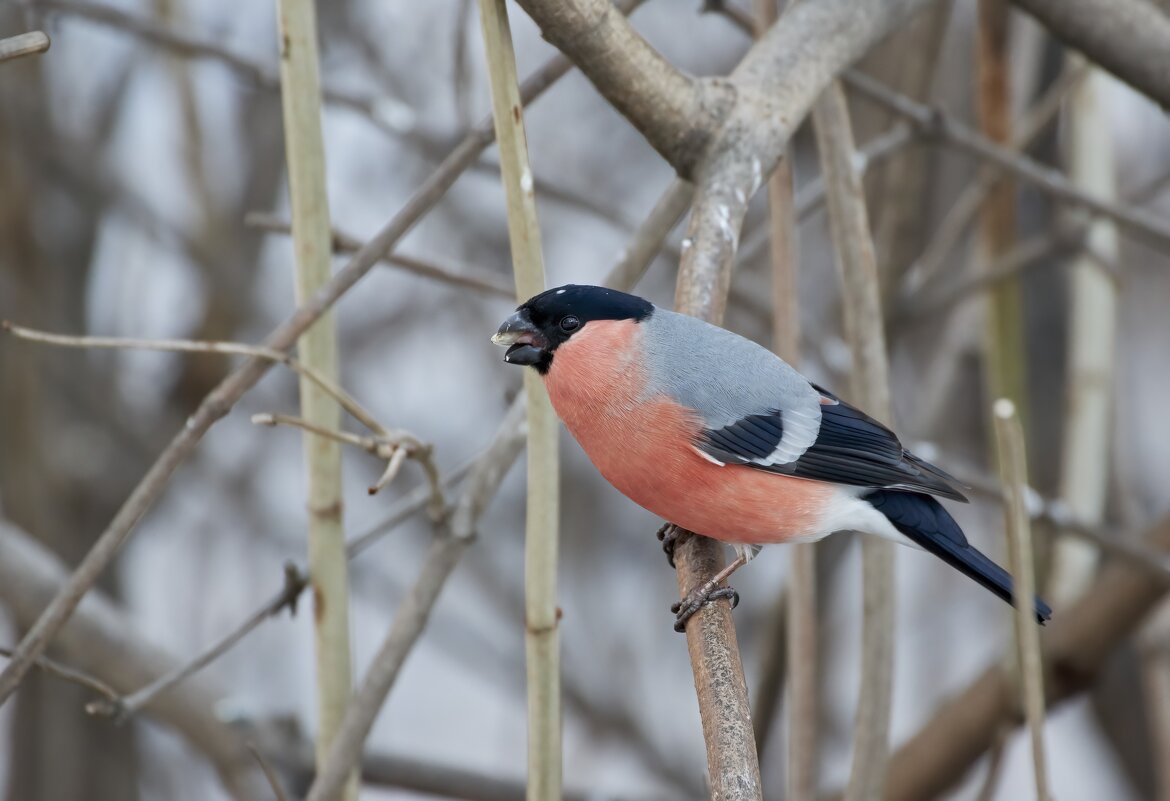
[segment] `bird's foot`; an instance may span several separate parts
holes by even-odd
[[[675,546],[680,535],[681,531],[674,523],[666,522],[659,529],[656,535],[658,540],[662,542],[662,548],[667,557],[669,563],[672,568],[676,567],[674,556]]]
[[[685,598],[671,605],[671,610],[676,616],[674,628],[678,632],[684,632],[687,621],[705,604],[724,598],[729,599],[731,609],[737,608],[739,601],[739,594],[733,587],[719,587],[715,581],[710,581],[689,592]]]

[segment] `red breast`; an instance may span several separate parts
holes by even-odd
[[[693,445],[704,426],[700,416],[667,396],[650,390],[646,367],[641,358],[641,323],[628,320],[590,321],[556,351],[545,380],[554,409],[604,477],[622,493],[658,516],[691,530],[728,542],[751,543],[780,542],[817,532],[823,509],[836,489],[831,485],[782,476],[738,465],[721,466],[700,455]]]

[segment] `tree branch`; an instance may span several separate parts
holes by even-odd
[[[562,794],[561,696],[559,614],[556,595],[557,561],[559,541],[560,476],[558,452],[559,425],[546,390],[535,371],[524,370],[524,382],[527,401],[527,485],[524,564],[525,608],[525,646],[527,674],[528,800],[533,801],[557,801]],[[479,7],[507,212],[508,232],[518,298],[522,302],[545,290],[545,272],[523,114],[520,107],[515,57],[505,0],[480,0]],[[609,10],[621,25],[629,26],[627,20]]]
[[[928,801],[946,792],[992,747],[1002,727],[1014,728],[1024,720],[1014,677],[1001,659],[974,682],[939,709],[932,720],[894,754],[885,786],[885,797],[905,801]],[[1115,562],[1107,567],[1090,589],[1075,603],[1052,621],[1042,642],[1045,698],[1050,710],[1091,687],[1108,655],[1131,634],[1169,589],[1163,576],[1124,562]],[[1145,538],[1145,544],[1162,552],[1170,548],[1170,517],[1160,522]]]
[[[1123,228],[1149,242],[1156,248],[1165,248],[1170,241],[1170,227],[1157,215],[1100,198],[1084,191],[1058,171],[1043,165],[1024,155],[1014,152],[1012,148],[995,143],[955,119],[896,92],[865,75],[852,70],[843,77],[847,85],[875,103],[907,119],[926,135],[938,137],[944,142],[980,158],[1067,204],[1093,214],[1112,218]]]
[[[877,264],[860,177],[853,166],[854,144],[851,122],[841,84],[834,82],[814,108],[813,120],[828,203],[830,230],[842,280],[842,298],[845,330],[852,352],[851,392],[854,402],[881,421],[891,419],[889,373],[881,309]],[[862,541],[863,577],[862,680],[853,740],[853,764],[846,796],[851,801],[879,800],[888,758],[888,738],[893,678],[894,585],[892,544],[870,536]]]
[[[517,0],[539,27],[544,38],[570,57],[607,100],[637,128],[651,145],[685,178],[689,178],[705,152],[722,115],[730,106],[733,94],[720,81],[696,79],[683,73],[672,65],[636,32],[625,17],[616,12],[610,0]]]
[[[1080,52],[1165,108],[1170,106],[1170,67],[1165,56],[1170,50],[1170,18],[1153,3],[1143,0],[1013,0],[1014,4],[1031,14],[1055,36],[1068,46]]]
[[[57,652],[73,669],[99,679],[117,693],[130,692],[172,671],[178,665],[172,657],[134,634],[136,627],[126,612],[99,590],[91,593],[56,639]],[[145,708],[148,714],[179,732],[215,766],[229,794],[242,801],[267,797],[267,782],[249,758],[241,735],[214,715],[214,708],[227,691],[206,676],[189,680],[154,698]],[[0,520],[0,597],[18,626],[27,627],[53,595],[58,592],[68,576],[67,568],[39,542],[12,526]]]

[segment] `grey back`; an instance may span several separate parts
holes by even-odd
[[[783,428],[782,438],[771,457],[757,461],[761,464],[786,464],[798,458],[815,442],[820,427],[821,413],[820,395],[802,375],[769,350],[738,335],[690,316],[657,308],[642,324],[649,368],[649,392],[662,393],[699,412],[712,430],[733,424],[748,415],[780,415]]]

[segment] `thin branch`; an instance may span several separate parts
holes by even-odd
[[[151,466],[51,602],[27,632],[0,676],[0,706],[6,701],[30,667],[32,659],[39,656],[131,534],[139,520],[162,494],[174,472],[191,454],[201,439],[268,370],[271,361],[254,355],[211,391]],[[284,351],[345,293],[355,286],[444,195],[464,170],[495,140],[490,118],[474,127],[409,199],[404,207],[317,293],[268,335],[263,346],[274,351]],[[548,61],[521,86],[521,100],[528,104],[572,68],[568,60],[559,56]],[[637,6],[637,0],[625,0],[627,6]]]
[[[59,659],[69,664],[70,669],[96,678],[118,694],[150,683],[176,666],[175,659],[135,633],[138,628],[127,612],[99,589],[91,593],[54,642]],[[241,734],[214,714],[216,703],[226,694],[225,688],[209,675],[186,681],[158,698],[145,710],[151,717],[182,735],[215,766],[228,793],[239,801],[254,801],[265,788],[264,779],[248,758]],[[0,600],[16,626],[26,628],[65,582],[69,574],[66,565],[31,536],[0,520]]]
[[[845,330],[853,354],[852,393],[855,403],[880,420],[890,418],[889,376],[876,261],[861,181],[852,164],[854,147],[851,123],[843,90],[835,82],[815,106],[813,121],[827,193],[830,229],[841,275]],[[853,764],[846,796],[849,801],[869,801],[880,798],[886,770],[893,673],[894,589],[892,544],[870,537],[863,540],[863,609],[861,687],[853,739]]]
[[[1017,727],[1023,719],[1017,684],[1008,666],[1001,659],[938,710],[933,718],[894,754],[885,786],[885,797],[905,801],[927,801],[946,793],[994,743],[1001,730]],[[1041,641],[1042,661],[1047,666],[1044,686],[1046,702],[1050,710],[1091,687],[1107,657],[1126,639],[1170,589],[1163,576],[1121,561],[1106,566],[1092,588],[1048,625],[1045,638]],[[1170,517],[1157,524],[1141,540],[1144,546],[1161,552],[1170,548]]]
[[[494,273],[486,270],[465,268],[457,270],[422,259],[402,255],[390,252],[381,259],[389,266],[395,267],[454,286],[468,288],[511,299],[515,296],[514,289]],[[269,213],[254,211],[247,214],[244,221],[247,226],[272,233],[291,234],[291,225],[288,221]],[[360,250],[363,244],[360,240],[334,227],[332,234],[332,247],[335,254],[352,254]]]
[[[522,394],[513,405],[487,452],[473,470],[457,508],[447,524],[441,525],[431,545],[415,583],[401,604],[385,639],[348,706],[336,736],[307,795],[307,801],[326,801],[333,798],[360,759],[363,744],[401,668],[426,624],[437,597],[462,554],[473,540],[477,519],[523,446],[522,425],[525,405]]]
[[[1106,219],[1090,222],[1084,235],[1089,247],[1069,264],[1067,358],[1066,371],[1066,411],[1061,452],[1061,495],[1079,520],[1096,525],[1103,519],[1110,481],[1112,416],[1120,288],[1114,278],[1100,269],[1092,254],[1099,253],[1112,262],[1119,257],[1119,245],[1116,226]],[[1076,91],[1070,104],[1068,155],[1070,176],[1086,190],[1108,199],[1117,197],[1116,174],[1112,135],[1105,105],[1106,93],[1115,83],[1102,71],[1095,69]],[[1058,609],[1090,585],[1098,558],[1097,549],[1082,541],[1063,539],[1055,544],[1047,587],[1050,602]]]
[[[1035,17],[1055,36],[1071,48],[1080,52],[1166,109],[1170,105],[1170,74],[1165,68],[1165,54],[1170,51],[1170,17],[1153,3],[1142,0],[1013,0],[1014,4]]]
[[[308,585],[309,577],[292,563],[285,563],[285,585],[281,590],[250,613],[236,626],[208,649],[145,686],[124,697],[105,693],[109,702],[95,701],[87,706],[87,711],[93,714],[113,716],[116,720],[125,720],[147,707],[158,696],[216,661],[264,622],[276,616],[286,607],[295,616],[297,601]],[[422,485],[400,499],[384,520],[347,542],[346,547],[347,558],[352,560],[381,538],[425,508],[429,507],[434,496],[430,485]],[[461,480],[477,462],[471,461],[449,474],[442,482],[443,486],[450,486]]]
[[[527,672],[528,800],[533,801],[558,801],[562,792],[562,727],[559,622],[556,588],[559,535],[560,485],[558,423],[542,380],[534,371],[524,370],[524,382],[527,399],[527,488],[524,561],[525,611],[525,645]],[[523,301],[545,290],[545,272],[523,114],[521,110],[515,56],[505,0],[479,0],[479,9],[506,205],[509,238],[518,299]],[[629,27],[625,17],[609,13],[616,25]],[[611,60],[620,60],[620,55],[610,54]]]
[[[1170,241],[1170,226],[1159,217],[1146,211],[1103,199],[1084,191],[1061,173],[1007,147],[992,142],[972,129],[949,116],[900,94],[859,72],[849,70],[843,78],[850,87],[882,107],[910,121],[925,135],[933,136],[950,145],[985,160],[1062,202],[1097,216],[1104,216],[1114,220],[1124,229],[1159,248],[1165,248]]]
[[[0,332],[7,332],[21,339],[55,346],[88,349],[143,350],[166,352],[206,353],[248,356],[284,365],[301,377],[307,379],[342,405],[347,411],[371,430],[378,431],[385,430],[367,410],[335,382],[283,351],[267,347],[230,342],[62,335],[33,329],[2,320],[0,324]]]
[[[21,4],[41,10],[73,16],[126,33],[190,59],[207,59],[221,63],[258,88],[276,93],[281,89],[278,70],[228,50],[212,40],[199,38],[179,30],[160,25],[153,21],[108,5],[76,0],[16,0]],[[387,97],[371,97],[333,87],[325,87],[322,96],[328,103],[354,111],[385,133],[398,137],[411,131],[416,113],[400,101]]]
[[[268,763],[263,755],[254,744],[248,742],[247,747],[261,768],[272,789],[273,793],[278,801],[288,801],[287,796],[275,771]]]
[[[267,620],[278,615],[286,608],[295,616],[298,599],[308,584],[308,576],[290,562],[284,566],[284,585],[279,591],[230,632],[205,651],[185,664],[179,665],[149,684],[124,697],[114,696],[88,703],[85,710],[91,714],[112,717],[119,721],[123,721],[133,716],[150,704],[160,695],[220,658],[246,636]]]
[[[943,263],[950,258],[959,241],[970,227],[989,194],[1004,179],[1004,170],[985,164],[977,181],[964,189],[939,223],[931,239],[915,262],[905,269],[905,294],[927,284],[932,278],[940,273]],[[1074,91],[1085,78],[1087,71],[1082,65],[1067,67],[1019,122],[1009,148],[1014,152],[1022,152],[1029,148],[1055,118],[1070,92]]]
[[[1010,564],[1013,577],[1013,599],[1018,667],[1023,704],[1030,733],[1037,801],[1049,801],[1049,786],[1043,735],[1044,717],[1044,694],[1038,623],[1035,618],[1034,601],[1036,589],[1030,521],[1027,506],[1027,471],[1023,430],[1014,405],[1009,399],[1001,398],[994,403],[994,423],[998,448],[1000,471],[1004,486],[1005,524],[1009,541]]]
[[[341,444],[351,445],[387,462],[384,472],[368,489],[369,495],[374,495],[393,481],[406,458],[416,459],[424,468],[431,490],[430,510],[432,518],[440,517],[445,507],[442,484],[433,456],[433,445],[424,442],[409,432],[400,430],[390,431],[383,430],[373,436],[361,436],[337,429],[332,429],[312,423],[302,418],[282,414],[260,413],[252,416],[251,421],[255,425],[274,426],[282,425],[300,429]]]
[[[50,48],[51,42],[48,35],[41,31],[31,31],[25,33],[6,38],[0,39],[0,63],[20,58],[26,56],[45,52]]]
[[[1023,294],[1021,283],[1012,276],[991,284],[985,303],[983,377],[992,398],[1007,398],[1016,405],[1022,418],[1027,418],[1027,350],[1025,344]],[[1012,115],[1009,73],[1008,0],[978,0],[977,27],[977,105],[980,130],[987,140],[1007,150],[1011,142]],[[1011,182],[999,182],[988,194],[980,209],[980,225],[978,241],[978,265],[983,268],[1011,248],[1016,238],[1016,185]]]
[[[48,674],[96,692],[112,702],[116,702],[119,698],[118,692],[101,680],[86,673],[67,666],[46,657],[38,657],[34,665]],[[12,655],[12,649],[0,646],[0,655],[9,659]]]

